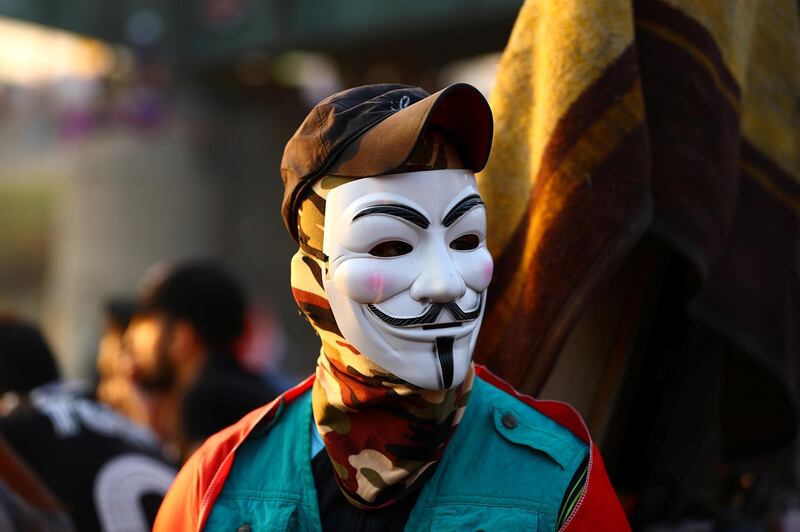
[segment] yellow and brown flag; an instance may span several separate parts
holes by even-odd
[[[690,263],[702,281],[692,303],[692,311],[726,338],[781,365],[797,355],[796,334],[800,327],[798,248],[800,237],[800,35],[797,3],[789,0],[709,2],[685,0],[564,0],[541,2],[524,3],[501,62],[491,102],[495,117],[495,144],[487,169],[478,177],[489,215],[489,243],[497,265],[477,353],[479,359],[526,392],[539,392],[554,364],[565,339],[595,287],[615,269],[646,231],[652,230]]]

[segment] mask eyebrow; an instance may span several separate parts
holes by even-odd
[[[362,217],[375,214],[383,214],[403,219],[412,223],[424,229],[428,228],[430,224],[429,220],[422,214],[418,211],[410,207],[396,204],[386,204],[382,205],[376,205],[365,209],[361,211],[354,216],[352,222]]]
[[[442,222],[445,227],[449,227],[462,216],[475,207],[480,205],[484,205],[484,203],[478,194],[474,194],[464,198],[458,203],[447,213]]]

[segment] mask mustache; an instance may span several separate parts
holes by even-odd
[[[460,322],[467,321],[471,321],[479,317],[481,308],[483,295],[479,294],[478,302],[475,309],[470,311],[465,311],[461,309],[455,301],[446,303],[431,303],[427,309],[420,316],[405,318],[391,316],[381,311],[371,303],[366,305],[372,314],[382,321],[394,327],[413,327],[436,326],[436,321],[443,310],[447,309],[453,317],[454,320]]]

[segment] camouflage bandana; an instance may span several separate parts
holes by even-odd
[[[292,290],[298,305],[320,337],[322,345],[312,392],[313,415],[317,429],[322,436],[341,490],[351,503],[363,509],[378,509],[389,505],[421,485],[426,473],[441,457],[449,440],[462,417],[472,386],[475,371],[471,367],[462,385],[448,390],[425,390],[404,381],[377,365],[343,338],[332,312],[323,288],[322,280],[326,267],[322,250],[325,204],[328,191],[353,179],[329,176],[318,181],[301,205],[298,214],[299,249],[292,259]],[[422,138],[404,166],[392,173],[461,167],[456,150],[435,131]]]

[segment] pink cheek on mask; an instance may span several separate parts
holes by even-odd
[[[385,286],[385,278],[381,273],[375,272],[371,272],[365,277],[364,282],[368,291],[374,295],[373,298],[375,302],[382,300]]]
[[[492,278],[493,274],[493,260],[489,260],[482,266],[481,270],[483,278],[484,283],[488,286]]]

